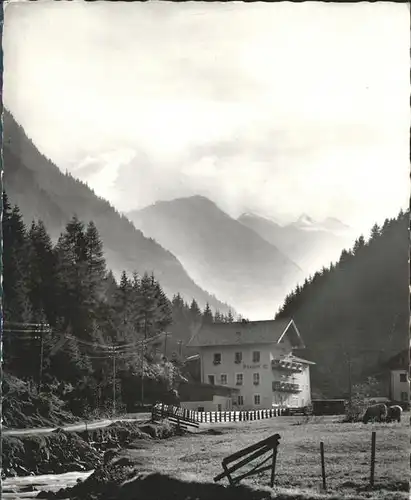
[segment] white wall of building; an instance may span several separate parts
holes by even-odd
[[[210,377],[214,377],[214,383],[218,385],[226,385],[240,390],[239,395],[242,399],[242,403],[235,397],[235,409],[248,409],[271,408],[272,404],[278,404],[295,407],[301,407],[311,403],[311,397],[309,365],[303,365],[303,373],[291,373],[272,369],[271,361],[291,354],[291,347],[286,336],[281,344],[257,344],[251,345],[247,344],[232,346],[209,346],[201,349],[202,382],[211,383]],[[301,392],[297,393],[289,393],[278,391],[273,391],[273,381],[299,384]],[[214,354],[219,354],[222,360],[218,365],[214,363]],[[253,354],[256,351],[260,353],[260,361],[253,361]],[[235,353],[241,353],[241,363],[235,363]],[[242,385],[237,385],[237,377],[242,376]]]
[[[233,409],[232,403],[232,399],[228,397],[222,396],[214,396],[212,401],[180,402],[181,407],[185,409],[197,411],[203,411],[207,412],[212,411],[229,411]]]
[[[391,400],[398,402],[408,402],[410,398],[410,383],[407,370],[392,370],[390,376],[390,394]]]

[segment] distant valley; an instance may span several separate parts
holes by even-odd
[[[127,215],[133,223],[147,235],[153,238],[176,255],[190,275],[202,287],[229,303],[248,317],[259,319],[272,318],[287,292],[303,276],[300,267],[277,247],[260,236],[257,232],[231,217],[220,209],[215,203],[202,196],[193,196],[170,201],[158,202],[144,209],[130,212]]]

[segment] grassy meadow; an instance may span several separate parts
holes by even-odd
[[[409,414],[405,413],[401,423],[381,424],[341,423],[341,417],[281,417],[259,421],[204,425],[195,433],[152,443],[146,448],[126,450],[127,455],[137,461],[141,472],[158,473],[187,481],[202,483],[213,483],[213,477],[222,472],[221,463],[223,457],[278,432],[281,436],[277,462],[275,490],[279,496],[298,492],[298,498],[361,498],[396,499],[409,498],[408,490],[410,466]],[[371,433],[376,430],[376,459],[374,489],[369,487],[371,452]],[[243,480],[242,484],[260,488],[268,485],[270,472],[265,473]],[[324,441],[327,491],[322,491],[320,441]],[[227,479],[222,479],[221,484],[227,484]]]

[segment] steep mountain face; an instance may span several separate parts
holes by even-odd
[[[257,234],[229,216],[208,199],[200,196],[196,196],[159,203],[127,214],[137,227],[174,253],[178,257],[195,281],[208,290],[233,305],[244,314],[251,317],[269,318],[273,316],[278,303],[298,278],[300,271],[297,265]]]
[[[179,292],[185,300],[190,301],[194,298],[202,308],[208,301],[213,308],[227,313],[230,308],[199,287],[187,273],[175,256],[150,238],[145,237],[141,231],[137,230],[127,218],[121,215],[105,200],[96,196],[88,186],[67,174],[63,174],[53,163],[41,154],[14,119],[9,112],[5,111],[3,116],[4,142],[3,146],[4,170],[4,185],[11,204],[17,204],[26,218],[25,223],[29,225],[33,219],[42,219],[50,235],[56,240],[64,227],[75,213],[84,222],[94,221],[103,241],[108,266],[118,276],[123,269],[130,273],[134,270],[142,274],[146,271],[153,272],[169,297]]]
[[[282,253],[297,263],[301,268],[306,276],[313,273],[332,262],[338,260],[342,250],[353,243],[352,234],[348,227],[336,219],[328,218],[323,223],[318,223],[304,213],[296,222],[282,226],[271,220],[250,213],[239,216],[238,221],[245,226],[253,230],[268,242],[280,249]]]
[[[287,296],[278,316],[294,319],[307,347],[304,355],[317,363],[312,372],[312,385],[329,398],[347,395],[350,377],[353,384],[374,373],[380,364],[409,346],[409,239],[408,235],[409,213],[400,213],[396,219],[386,220],[382,228],[375,225],[368,241],[358,238],[350,251],[344,250],[337,264],[315,275]]]

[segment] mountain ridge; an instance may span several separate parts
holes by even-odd
[[[352,245],[352,238],[351,234],[348,230],[344,232],[334,232],[323,227],[323,223],[318,223],[311,217],[302,215],[293,223],[281,225],[268,218],[250,213],[240,215],[237,221],[253,230],[268,242],[278,247],[284,254],[288,256],[302,268],[306,276],[311,274],[339,258],[341,251],[347,246]]]
[[[189,275],[175,256],[152,239],[147,237],[124,216],[118,213],[109,202],[97,196],[92,189],[69,174],[62,173],[54,163],[43,155],[37,148],[8,110],[3,111],[3,138],[4,187],[12,204],[16,203],[20,207],[28,225],[32,219],[42,219],[54,240],[58,238],[66,223],[75,214],[84,221],[94,220],[104,244],[108,266],[118,276],[123,269],[131,273],[135,269],[138,273],[153,272],[161,283],[167,295],[171,296],[178,293],[188,302],[194,298],[202,308],[208,301],[213,309],[218,309],[223,312],[228,312],[229,306],[199,287]]]
[[[233,305],[249,316],[255,314],[272,316],[275,301],[280,300],[301,271],[297,265],[254,231],[240,223],[218,207],[212,200],[200,195],[196,195],[165,201],[159,201],[142,209],[126,212],[137,227],[173,252],[183,264],[195,281],[208,290]],[[272,308],[266,304],[273,303]]]

